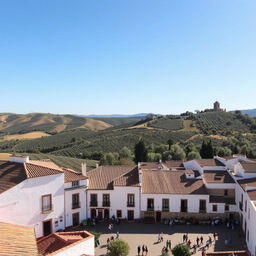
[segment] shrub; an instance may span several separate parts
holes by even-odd
[[[184,244],[179,244],[175,246],[172,250],[172,254],[175,256],[189,256],[191,255],[190,250],[188,246]]]
[[[108,246],[108,251],[109,251],[108,255],[111,256],[126,256],[128,255],[130,250],[129,246],[125,241],[121,240],[115,240],[111,242],[110,242]]]

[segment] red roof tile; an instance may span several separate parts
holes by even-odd
[[[82,173],[79,173],[71,169],[65,168],[61,169],[64,171],[65,183],[75,181],[84,180],[88,178],[84,176],[83,177]]]
[[[206,182],[209,183],[235,183],[234,179],[232,177],[229,173],[228,171],[210,170],[205,170],[203,176]]]

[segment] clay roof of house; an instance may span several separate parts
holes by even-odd
[[[256,187],[256,178],[249,178],[245,179],[241,179],[237,180],[238,184],[243,188],[244,191],[247,185],[251,187]]]
[[[59,232],[51,234],[37,241],[37,243],[38,249],[40,254],[50,256],[55,255],[59,253],[84,241],[93,237],[93,235],[88,232],[84,231],[76,231],[74,232]]]
[[[255,173],[256,171],[256,162],[242,162],[239,164],[241,164],[243,168],[246,173]]]
[[[235,203],[236,205],[235,198],[229,198],[221,196],[219,196],[211,195],[210,198],[210,203],[222,203],[234,205]]]
[[[138,169],[136,166],[135,168],[120,176],[114,180],[114,186],[139,186],[139,174]]]
[[[256,190],[250,190],[252,191],[247,191],[248,195],[250,199],[250,200],[255,201],[256,201]]]
[[[183,161],[173,160],[169,161],[159,162],[140,162],[140,165],[141,169],[158,170],[167,168],[169,169],[173,168],[184,167],[183,165]]]
[[[205,255],[208,256],[249,256],[249,253],[246,251],[221,251],[219,252],[206,252]]]
[[[164,171],[146,170],[142,170],[142,193],[147,194],[208,194],[206,187],[201,179],[186,179],[185,171],[181,170],[177,171]]]
[[[40,177],[57,174],[63,173],[63,170],[52,162],[46,161],[32,161],[25,163],[19,163],[8,161],[0,161],[0,193],[1,193],[15,186],[20,183],[26,179]]]
[[[0,255],[3,256],[38,256],[38,252],[35,235],[34,230],[33,228],[0,222]]]
[[[229,173],[228,171],[210,170],[205,170],[203,176],[207,184],[208,183],[235,183],[234,179],[232,177]]]
[[[66,168],[62,168],[62,169],[64,172],[65,183],[75,181],[83,180],[87,179],[87,177],[82,175],[82,173],[77,172],[71,169]]]
[[[135,186],[138,182],[137,180],[132,181],[126,176],[122,178],[121,178],[120,177],[130,172],[135,169],[137,169],[137,166],[121,165],[111,165],[107,166],[100,166],[88,172],[88,176],[89,180],[90,180],[88,189],[112,190],[114,185],[114,181],[116,180],[116,184],[120,186],[120,184],[125,184]],[[135,175],[132,177],[136,177]],[[120,179],[118,180],[117,180],[119,177]]]
[[[212,158],[210,159],[194,159],[201,167],[210,166],[224,166],[224,164],[220,161],[218,159],[214,159]]]

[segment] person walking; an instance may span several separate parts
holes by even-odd
[[[214,232],[213,235],[214,241],[216,241],[217,233]]]
[[[186,234],[184,234],[183,237],[183,243],[187,242],[186,241]]]
[[[169,240],[169,249],[171,250],[172,245],[171,244],[171,240]]]
[[[145,255],[147,256],[148,252],[148,249],[146,245],[145,247]]]
[[[145,249],[145,245],[143,243],[142,250],[142,255],[144,255]]]
[[[199,241],[200,241],[199,237],[197,237],[196,242],[197,243],[197,247],[199,247]]]
[[[188,242],[188,232],[186,235],[186,242]]]
[[[169,242],[170,241],[166,240],[166,245],[167,249],[169,246]]]
[[[141,247],[140,244],[137,248],[137,250],[138,256],[140,256]]]
[[[202,245],[203,243],[203,237],[201,235],[200,239]]]
[[[158,237],[158,243],[162,242],[161,241],[161,234],[159,232]]]

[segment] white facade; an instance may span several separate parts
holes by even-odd
[[[43,237],[43,222],[51,219],[51,230],[54,232],[60,229],[64,229],[64,174],[57,174],[48,176],[27,179],[8,190],[0,194],[0,220],[3,222],[11,223],[35,228],[36,237]],[[42,213],[42,195],[52,195],[52,210],[46,213]]]
[[[87,218],[86,201],[86,187],[87,183],[86,180],[80,180],[78,186],[76,187],[72,186],[72,182],[66,183],[65,184],[65,219],[66,227],[74,226],[73,225],[73,214],[79,214],[79,223],[80,223]],[[75,195],[73,194],[78,194],[79,199],[79,203],[77,207],[74,207],[74,205],[72,202],[72,195]]]
[[[133,210],[134,212],[134,218],[139,220],[140,216],[140,188],[138,187],[127,187],[115,186],[113,190],[88,190],[87,193],[87,201],[88,217],[91,218],[91,209],[96,209],[96,211],[98,211],[97,209],[109,209],[109,215],[111,218],[114,214],[115,218],[117,215],[117,210],[121,210],[122,212],[122,219],[127,219],[128,217],[128,210]],[[127,200],[128,194],[134,194],[135,198],[135,206],[133,207],[127,207]],[[103,194],[109,194],[110,198],[110,207],[104,207],[102,206],[103,200]],[[97,194],[97,207],[92,206],[91,208],[90,204],[91,194]],[[104,217],[104,212],[103,214],[103,219]]]

